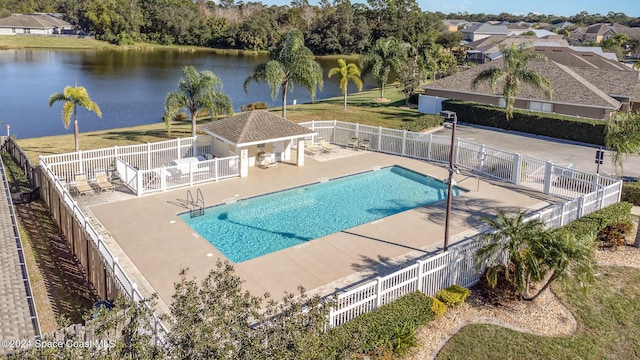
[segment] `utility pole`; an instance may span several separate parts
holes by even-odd
[[[447,202],[445,220],[444,250],[444,251],[448,251],[449,237],[449,231],[450,215],[452,203],[452,198],[453,176],[454,172],[457,172],[457,170],[454,166],[455,144],[455,134],[457,123],[457,114],[452,111],[441,111],[440,114],[445,120],[452,120],[452,128],[450,150],[448,172],[449,170],[448,183]]]

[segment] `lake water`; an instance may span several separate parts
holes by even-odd
[[[198,71],[207,70],[213,71],[223,82],[223,91],[231,97],[234,109],[238,112],[242,105],[259,101],[267,102],[271,106],[280,106],[280,95],[273,101],[267,83],[252,83],[247,94],[243,91],[244,80],[256,65],[268,60],[267,55],[253,56],[219,55],[207,52],[188,52],[173,50],[123,51],[19,49],[15,50],[0,50],[0,133],[6,134],[6,125],[11,125],[10,133],[20,138],[25,138],[74,133],[72,127],[65,129],[61,118],[62,102],[49,107],[48,98],[52,93],[61,92],[66,85],[84,86],[93,100],[100,105],[103,114],[102,119],[81,109],[78,114],[80,132],[133,126],[161,122],[164,109],[164,98],[168,92],[177,90],[177,84],[182,76],[182,68],[187,65],[194,65]],[[317,93],[316,100],[342,95],[335,78],[326,79],[328,69],[336,66],[336,60],[319,60],[325,71],[325,89]],[[290,106],[295,99],[298,103],[311,102],[308,92],[297,87],[286,96]],[[375,83],[367,82],[364,89],[371,89]],[[349,93],[357,91],[351,83]]]

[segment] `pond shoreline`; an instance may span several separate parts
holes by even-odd
[[[25,49],[48,49],[93,50],[134,51],[152,51],[157,50],[164,51],[166,50],[190,52],[209,52],[220,55],[254,56],[267,55],[269,51],[263,50],[255,50],[233,49],[213,48],[183,45],[161,45],[149,43],[138,43],[135,45],[116,45],[103,41],[90,38],[77,38],[71,37],[67,38],[59,37],[0,35],[0,50]],[[356,54],[343,55],[338,54],[334,55],[328,55],[316,56],[316,58],[328,60],[335,59],[344,59],[348,61],[357,61],[360,55]]]

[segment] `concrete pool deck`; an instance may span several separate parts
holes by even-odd
[[[299,285],[323,295],[342,290],[356,282],[372,276],[380,276],[395,270],[408,259],[416,258],[437,250],[442,246],[444,234],[445,200],[435,204],[407,211],[314,240],[299,246],[289,248],[234,265],[237,274],[245,281],[244,287],[256,296],[268,292],[276,299],[280,299],[284,291],[295,292]],[[203,279],[215,265],[218,258],[224,259],[223,255],[176,216],[188,210],[185,206],[187,188],[97,205],[87,205],[95,217],[109,233],[113,240],[105,240],[126,270],[146,293],[157,292],[160,297],[160,308],[166,311],[181,269],[189,268],[188,276]],[[195,196],[195,187],[200,189],[208,206],[316,182],[322,179],[333,178],[392,165],[399,165],[437,179],[447,178],[447,169],[442,165],[406,158],[378,153],[339,149],[344,156],[322,157],[314,158],[307,155],[305,166],[301,167],[285,163],[269,169],[251,168],[248,177],[227,179],[216,183],[208,183],[190,188]],[[454,176],[459,186],[470,191],[454,198],[450,226],[451,244],[477,233],[483,226],[480,217],[493,215],[498,207],[518,208],[536,210],[559,200],[531,190],[462,174]]]

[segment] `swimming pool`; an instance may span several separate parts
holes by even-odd
[[[238,263],[289,247],[299,245],[317,238],[334,233],[411,209],[446,199],[447,185],[437,180],[398,166],[385,168],[242,200],[232,203],[207,208],[204,216],[190,218],[189,213],[180,214],[180,218],[195,230],[234,263]],[[454,186],[454,196],[466,191]]]

